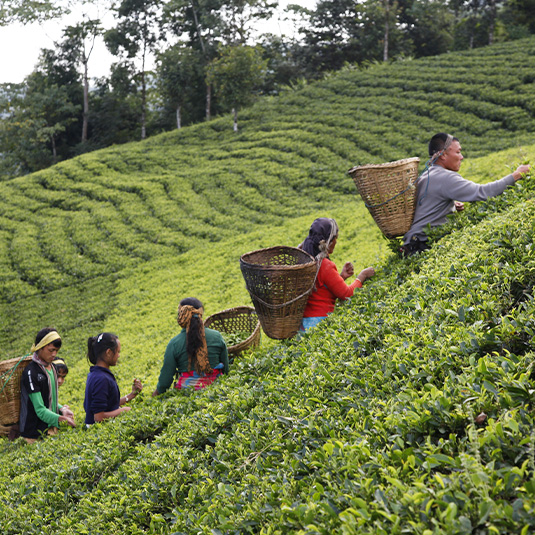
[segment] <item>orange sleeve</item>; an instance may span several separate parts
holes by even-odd
[[[323,282],[325,285],[336,298],[341,299],[347,299],[353,295],[355,288],[359,288],[362,287],[362,283],[358,278],[350,285],[348,285],[338,272],[335,264],[330,260],[323,274]]]

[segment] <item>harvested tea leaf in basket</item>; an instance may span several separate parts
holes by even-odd
[[[239,332],[221,332],[224,340],[227,346],[233,346],[238,344],[248,339],[250,335],[250,331],[241,331]]]

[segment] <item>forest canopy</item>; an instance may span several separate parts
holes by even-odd
[[[97,6],[98,1],[76,1],[70,2],[5,0],[0,5],[0,25],[35,22],[60,16],[67,11],[80,14],[79,22],[65,27],[53,49],[43,49],[36,67],[21,84],[0,84],[0,181],[42,169],[85,152],[138,139],[210,119],[216,115],[233,113],[234,130],[238,131],[238,110],[257,97],[277,94],[319,78],[350,63],[365,67],[373,63],[428,56],[526,37],[535,32],[535,14],[532,0],[319,0],[311,10],[294,3],[286,6],[285,15],[296,30],[290,35],[276,35],[263,31],[266,22],[280,6],[276,0],[123,0],[111,6],[112,23],[105,25],[102,18],[89,16],[88,5]],[[96,39],[102,39],[115,59],[108,75],[97,79],[91,76],[89,62]],[[156,67],[150,70],[146,67],[154,58]]]

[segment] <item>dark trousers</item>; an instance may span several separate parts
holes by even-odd
[[[401,249],[402,254],[404,257],[408,257],[423,251],[430,249],[430,246],[427,241],[420,240],[414,236],[411,241],[407,244],[402,246]]]

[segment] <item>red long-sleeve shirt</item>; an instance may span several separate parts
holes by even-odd
[[[334,311],[335,303],[337,298],[344,300],[352,296],[356,287],[362,287],[361,281],[357,279],[349,285],[345,281],[338,272],[335,263],[326,257],[322,262],[317,278],[315,288],[309,297],[307,304],[304,311],[304,317],[323,317]]]

